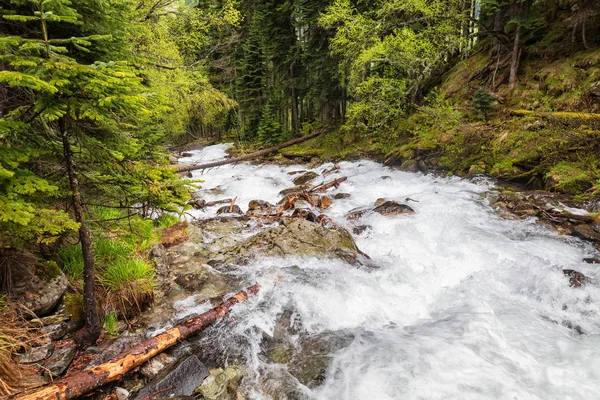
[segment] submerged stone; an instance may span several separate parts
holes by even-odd
[[[235,400],[239,399],[237,391],[238,386],[243,376],[244,369],[241,366],[233,365],[224,369],[220,368],[211,371],[210,375],[194,390],[194,397],[199,400]]]
[[[298,186],[303,185],[314,179],[320,175],[312,171],[309,171],[297,177],[293,180],[293,183]]]

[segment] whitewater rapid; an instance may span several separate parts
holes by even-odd
[[[324,399],[587,399],[600,400],[600,289],[597,283],[600,273],[598,265],[584,263],[582,259],[599,255],[593,247],[573,238],[560,236],[530,220],[511,221],[500,218],[483,196],[494,184],[484,179],[478,182],[398,171],[368,160],[341,162],[339,175],[349,179],[330,193],[350,193],[352,197],[336,201],[324,212],[342,226],[349,226],[343,216],[354,207],[370,205],[379,197],[405,202],[406,197],[416,214],[387,217],[372,213],[360,223],[372,226],[354,239],[360,249],[371,257],[377,268],[355,267],[338,260],[322,258],[260,259],[233,272],[250,284],[258,281],[263,287],[256,297],[232,310],[235,323],[224,322],[214,328],[223,343],[237,342],[244,353],[249,371],[254,371],[243,382],[251,399],[269,399],[260,386],[260,376],[279,366],[271,365],[260,355],[263,338],[273,334],[278,316],[290,309],[307,333],[336,332],[352,333],[351,343],[334,353],[323,384],[313,389],[297,384],[307,398]],[[249,200],[259,199],[277,203],[280,190],[293,186],[291,171],[307,169],[303,166],[253,165],[245,163],[194,173],[194,178],[205,180],[200,191],[207,201],[238,196],[237,202],[245,212]],[[180,162],[197,163],[223,158],[228,145],[218,145],[195,151]],[[578,289],[570,288],[562,268],[578,269],[592,282]],[[214,210],[192,212],[197,219],[214,216]],[[333,166],[327,163],[312,170],[319,173]]]

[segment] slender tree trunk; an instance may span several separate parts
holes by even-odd
[[[298,98],[295,87],[291,87],[291,111],[292,125],[292,129],[294,137],[298,137],[300,128],[299,117],[298,102]]]
[[[518,76],[517,73],[519,57],[519,46],[521,26],[520,22],[519,22],[516,29],[513,49],[511,62],[510,67],[509,84],[512,88],[515,86],[518,80]]]
[[[582,24],[581,31],[582,29],[582,41],[585,49],[588,50],[589,47],[588,46],[586,35],[586,18],[584,17]]]
[[[61,118],[59,121],[60,132],[62,137],[64,155],[68,178],[70,183],[73,207],[76,221],[80,224],[79,235],[82,250],[84,267],[84,301],[85,323],[84,327],[75,335],[75,339],[78,344],[83,347],[93,345],[100,335],[100,324],[97,305],[97,300],[95,284],[94,257],[92,251],[91,235],[87,225],[82,205],[79,182],[78,182],[75,170],[75,164],[73,160],[73,155],[69,139],[70,137],[65,119]]]

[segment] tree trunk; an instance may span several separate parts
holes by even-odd
[[[69,141],[70,137],[65,119],[61,118],[59,121],[60,132],[62,137],[63,149],[67,173],[71,190],[73,208],[76,221],[80,224],[79,235],[83,257],[84,269],[83,273],[84,283],[84,301],[85,323],[84,327],[75,335],[75,340],[79,346],[85,347],[94,344],[98,338],[101,330],[98,312],[95,284],[94,257],[92,251],[91,235],[87,225],[82,205],[79,182],[76,175],[71,146]]]
[[[299,121],[298,98],[295,87],[291,87],[291,108],[292,126],[293,136],[296,137],[299,135],[300,125]]]
[[[520,22],[519,22],[516,29],[513,49],[511,63],[510,65],[509,84],[512,88],[515,86],[518,80],[517,69],[518,69],[519,53],[519,46],[521,26]]]
[[[19,397],[15,400],[67,400],[76,398],[90,392],[110,382],[118,380],[126,373],[139,366],[161,352],[187,338],[200,332],[214,321],[226,315],[235,304],[247,300],[248,296],[257,293],[260,288],[258,284],[239,292],[212,309],[141,343],[121,353],[105,363],[62,379],[35,392]]]

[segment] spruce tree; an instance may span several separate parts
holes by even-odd
[[[91,191],[110,197],[103,185],[120,188],[128,192],[137,192],[138,197],[155,195],[161,201],[161,191],[143,190],[143,183],[133,184],[131,170],[143,176],[144,182],[160,179],[160,170],[153,172],[135,162],[135,158],[144,157],[144,148],[149,146],[138,139],[137,127],[143,122],[150,122],[157,111],[149,108],[150,100],[156,100],[148,93],[134,70],[126,62],[98,61],[99,54],[91,51],[96,43],[110,42],[110,35],[67,36],[75,29],[61,27],[65,23],[75,27],[81,26],[80,15],[69,0],[29,0],[25,3],[34,10],[33,15],[19,14],[20,9],[3,10],[5,20],[26,24],[28,29],[35,26],[39,36],[5,36],[0,39],[4,52],[1,60],[9,67],[0,72],[0,82],[5,85],[10,96],[22,95],[26,100],[15,104],[3,113],[0,125],[6,133],[0,159],[5,160],[7,156],[27,146],[45,154],[46,158],[60,163],[67,178],[73,215],[78,225],[79,239],[84,259],[85,327],[76,335],[79,345],[94,344],[100,333],[100,321],[96,296],[94,263],[90,230],[86,219],[83,179],[92,187]],[[37,186],[31,191],[52,191],[54,187],[45,186],[41,180],[29,179]],[[144,133],[151,136],[152,125]],[[64,223],[62,229],[73,228]],[[3,205],[5,214],[10,211]],[[47,220],[46,225],[51,224],[53,220]],[[53,28],[58,34],[53,37]]]

